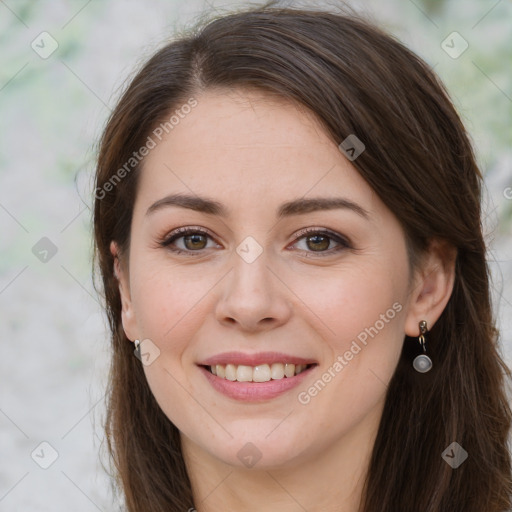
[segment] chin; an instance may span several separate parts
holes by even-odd
[[[246,468],[249,470],[272,470],[289,468],[295,466],[299,462],[300,454],[305,450],[301,450],[296,441],[289,437],[285,440],[278,438],[271,440],[267,439],[263,436],[255,435],[251,442],[251,437],[245,436],[240,438],[236,437],[220,448],[218,444],[214,447],[210,447],[210,453],[225,464],[239,468]]]

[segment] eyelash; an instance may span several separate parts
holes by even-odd
[[[350,249],[351,245],[347,240],[334,232],[325,229],[311,228],[306,228],[295,234],[296,238],[295,243],[308,235],[314,234],[326,236],[340,244],[337,248],[331,249],[327,251],[301,251],[307,253],[307,257],[312,257],[309,255],[313,253],[313,257],[320,257],[329,256],[342,250]],[[205,249],[195,251],[172,248],[171,244],[177,240],[191,234],[202,234],[212,238],[208,231],[199,227],[187,227],[180,228],[172,232],[163,240],[158,244],[168,249],[176,254],[186,254],[184,255],[195,257],[194,253],[198,253],[198,257]]]

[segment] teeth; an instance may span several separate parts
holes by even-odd
[[[224,378],[225,378],[225,367],[222,365],[217,365],[215,366],[216,372],[215,374],[219,377]],[[214,367],[210,367],[211,369]]]
[[[253,377],[253,371],[252,367],[249,366],[239,365],[236,370],[236,380],[240,382],[248,382],[252,381]]]
[[[231,381],[235,381],[236,379],[236,366],[232,364],[228,364],[225,368],[225,378]]]
[[[275,363],[271,365],[271,378],[277,380],[275,379],[280,379],[284,378],[284,365],[280,363]]]
[[[284,372],[286,377],[293,377],[295,374],[295,364],[285,364],[284,368]]]
[[[272,365],[264,364],[253,367],[244,365],[235,365],[231,364],[210,366],[209,368],[212,374],[220,378],[224,378],[231,381],[246,382],[267,382],[271,380],[278,380],[285,377],[290,378],[303,372],[307,367],[307,365],[298,365],[287,363],[273,363]]]
[[[252,369],[252,367],[248,367],[252,372],[252,381],[257,382],[266,382],[271,380],[271,372],[270,368],[268,364],[257,366]]]

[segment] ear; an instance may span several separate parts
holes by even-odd
[[[415,273],[409,301],[409,306],[405,324],[405,333],[409,336],[414,337],[419,336],[419,322],[423,320],[427,321],[427,327],[429,331],[441,315],[452,294],[455,276],[455,265],[457,254],[457,249],[446,241],[438,239],[432,239],[421,264]]]
[[[137,338],[136,319],[131,299],[130,292],[128,272],[126,266],[121,260],[120,250],[117,244],[113,240],[110,245],[110,250],[114,260],[113,272],[118,282],[119,289],[122,307],[122,320],[123,328],[128,339],[133,341]]]

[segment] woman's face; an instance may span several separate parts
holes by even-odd
[[[123,323],[128,338],[143,340],[144,371],[152,392],[166,416],[179,428],[185,442],[206,456],[239,466],[282,467],[310,459],[359,432],[376,432],[387,387],[399,359],[412,295],[404,235],[400,224],[311,115],[288,103],[252,91],[211,91],[197,97],[198,104],[145,157],[134,208],[128,266],[122,273]]]

